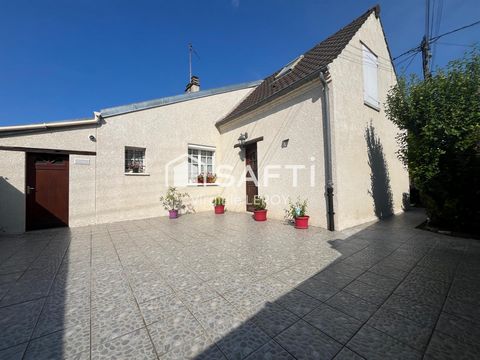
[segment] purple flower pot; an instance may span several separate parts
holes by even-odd
[[[178,216],[178,210],[169,210],[169,218],[172,219],[176,219]]]

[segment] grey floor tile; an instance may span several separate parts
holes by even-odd
[[[111,341],[97,345],[92,348],[92,360],[96,359],[101,360],[112,359],[125,359],[152,360],[157,359],[152,342],[151,341],[145,328],[143,328],[122,336]]]
[[[342,347],[342,345],[323,333],[321,331],[302,320],[300,320],[280,334],[275,339],[277,342],[297,359],[331,359],[339,352]]]
[[[186,311],[186,307],[182,302],[175,294],[172,294],[167,296],[154,299],[140,304],[140,309],[144,319],[147,325],[151,324],[155,322],[175,315],[181,312]]]
[[[382,332],[386,333],[396,339],[420,351],[424,351],[432,331],[432,328],[424,325],[421,325],[411,320],[396,313],[381,309],[374,314],[367,324]]]
[[[323,280],[319,280],[315,278],[311,278],[299,284],[296,288],[299,290],[312,297],[321,301],[325,301],[327,300],[340,291],[340,289],[334,286],[330,283]]]
[[[152,324],[147,327],[158,354],[161,355],[167,353],[173,348],[183,345],[204,334],[204,331],[201,325],[189,311],[184,311],[177,314],[172,317],[161,320]]]
[[[374,286],[360,281],[356,280],[347,286],[343,290],[352,294],[375,305],[379,306],[391,295],[391,290],[387,288]]]
[[[44,300],[36,300],[20,304],[8,306],[0,309],[0,350],[28,341],[31,333],[40,314]]]
[[[93,345],[109,341],[138,329],[144,327],[144,323],[140,312],[134,303],[126,303],[124,307],[118,308],[114,307],[112,310],[97,314],[93,310],[91,319],[92,339]]]
[[[165,360],[225,360],[226,358],[216,345],[210,338],[205,335],[203,335],[196,338],[189,342],[173,348],[167,353],[160,357],[160,359]]]
[[[320,280],[325,281],[332,284],[334,286],[338,288],[342,288],[347,285],[355,279],[354,277],[338,272],[336,272],[330,269],[327,269],[320,272],[314,276],[314,278]]]
[[[52,359],[69,359],[75,357],[78,353],[89,351],[90,347],[90,327],[76,326],[71,328],[56,332],[39,338],[29,343],[26,353],[24,358],[33,360]]]
[[[319,300],[315,299],[310,296],[303,293],[297,290],[292,290],[283,296],[278,299],[278,304],[279,304],[295,314],[300,317],[302,317],[320,305],[321,303]]]
[[[300,318],[288,310],[274,303],[268,303],[259,309],[257,313],[252,317],[253,322],[261,328],[265,332],[270,336],[273,337],[281,332],[294,323]]]
[[[319,330],[302,320],[300,320],[280,334],[275,337],[276,341],[297,359],[332,359],[342,347],[342,345],[323,333]]]
[[[429,344],[426,353],[426,355],[433,359],[476,359],[480,358],[480,347],[479,343],[473,344],[464,343],[440,332],[435,331]]]
[[[344,345],[356,333],[361,326],[362,322],[348,315],[333,308],[326,304],[323,304],[311,312],[304,317],[304,320]]]
[[[465,319],[474,321],[480,324],[480,308],[477,303],[469,303],[454,299],[448,296],[444,306],[444,311],[448,313],[456,315]]]
[[[441,332],[461,342],[469,343],[474,345],[479,343],[480,335],[480,324],[465,319],[454,315],[443,312],[441,314],[436,327],[436,330]]]
[[[411,213],[335,235],[314,226],[306,232],[299,232],[274,220],[261,224],[252,223],[248,215],[231,213],[218,218],[207,213],[183,217],[174,222],[163,217],[87,227],[33,232],[10,241],[0,240],[0,311],[0,359],[20,358],[33,331],[26,358],[67,358],[79,360],[90,360],[90,344],[85,343],[91,324],[92,358],[149,358],[157,344],[162,359],[217,359],[249,357],[253,359],[327,358],[348,359],[373,358],[415,358],[424,347],[440,312],[449,284],[453,283],[425,358],[478,358],[480,278],[479,245],[468,239],[459,240],[414,229],[424,219],[419,214]],[[6,306],[36,297],[42,300]],[[156,337],[155,345],[149,339],[149,329]],[[368,325],[359,330],[362,322],[368,319]],[[44,299],[49,299],[42,311]]]
[[[284,349],[277,343],[273,340],[271,340],[246,358],[246,360],[294,360],[294,357],[292,356]]]
[[[391,291],[393,291],[395,287],[399,284],[401,280],[395,279],[393,279],[389,277],[383,276],[369,271],[365,273],[358,277],[358,280],[365,283],[373,286],[382,287]]]
[[[346,347],[345,347],[335,356],[334,360],[363,360],[366,359],[362,357]]]
[[[23,357],[25,350],[27,346],[27,342],[19,345],[8,348],[0,351],[0,360],[19,360],[23,359]]]
[[[262,346],[270,340],[270,337],[254,324],[249,321],[242,324],[234,329],[217,341],[217,344],[228,359],[242,359],[244,358]]]
[[[345,291],[341,291],[333,297],[327,301],[327,304],[361,321],[365,321],[377,310],[377,306],[364,300]]]
[[[435,323],[440,312],[440,308],[434,307],[427,305],[419,303],[415,301],[408,297],[400,296],[394,294],[388,298],[386,302],[382,305],[382,309],[397,313],[414,321],[420,324],[428,327],[432,327]]]
[[[350,342],[346,346],[366,359],[378,360],[391,359],[399,359],[403,360],[414,359],[421,359],[422,355],[423,354],[398,341],[384,333],[366,325],[350,340]]]

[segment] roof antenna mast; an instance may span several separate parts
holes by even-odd
[[[189,54],[189,80],[188,78],[189,82],[192,76],[192,54],[193,48],[191,43],[188,44]]]
[[[193,54],[199,59],[200,59],[199,55],[193,47],[191,43],[188,44],[189,58],[189,81],[191,80],[192,76],[192,54]]]

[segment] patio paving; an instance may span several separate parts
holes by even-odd
[[[430,233],[415,228],[422,220],[422,212],[414,211],[390,219],[343,232],[331,233],[316,227],[302,232],[278,221],[254,222],[248,214],[230,213],[220,216],[207,213],[185,216],[173,221],[163,218],[131,221],[79,228],[40,231],[0,239],[0,359],[332,359],[480,359],[480,242]]]

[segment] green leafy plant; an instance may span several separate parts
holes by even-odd
[[[179,210],[187,208],[183,201],[185,198],[189,198],[189,194],[187,193],[179,193],[175,187],[169,187],[167,191],[165,196],[160,196],[160,200],[165,210]]]
[[[255,210],[265,210],[267,206],[265,199],[265,197],[259,196],[257,194],[254,198],[253,204]]]
[[[431,78],[424,81],[413,75],[408,80],[403,77],[387,96],[386,113],[389,119],[402,131],[397,138],[400,148],[398,156],[408,168],[412,183],[419,190],[422,201],[425,206],[431,225],[458,230],[478,231],[480,222],[479,204],[480,200],[480,55],[478,49],[474,49],[461,59],[450,62],[444,69],[438,69]]]
[[[218,196],[219,197],[215,197],[212,201],[212,204],[215,206],[225,205],[226,201],[226,199],[222,197]]]
[[[306,216],[307,206],[307,199],[303,200],[303,201],[299,199],[298,197],[296,202],[292,202],[290,198],[289,197],[289,201],[288,208],[284,210],[285,214],[285,220],[289,221],[293,221],[294,219],[298,217],[302,217]]]

